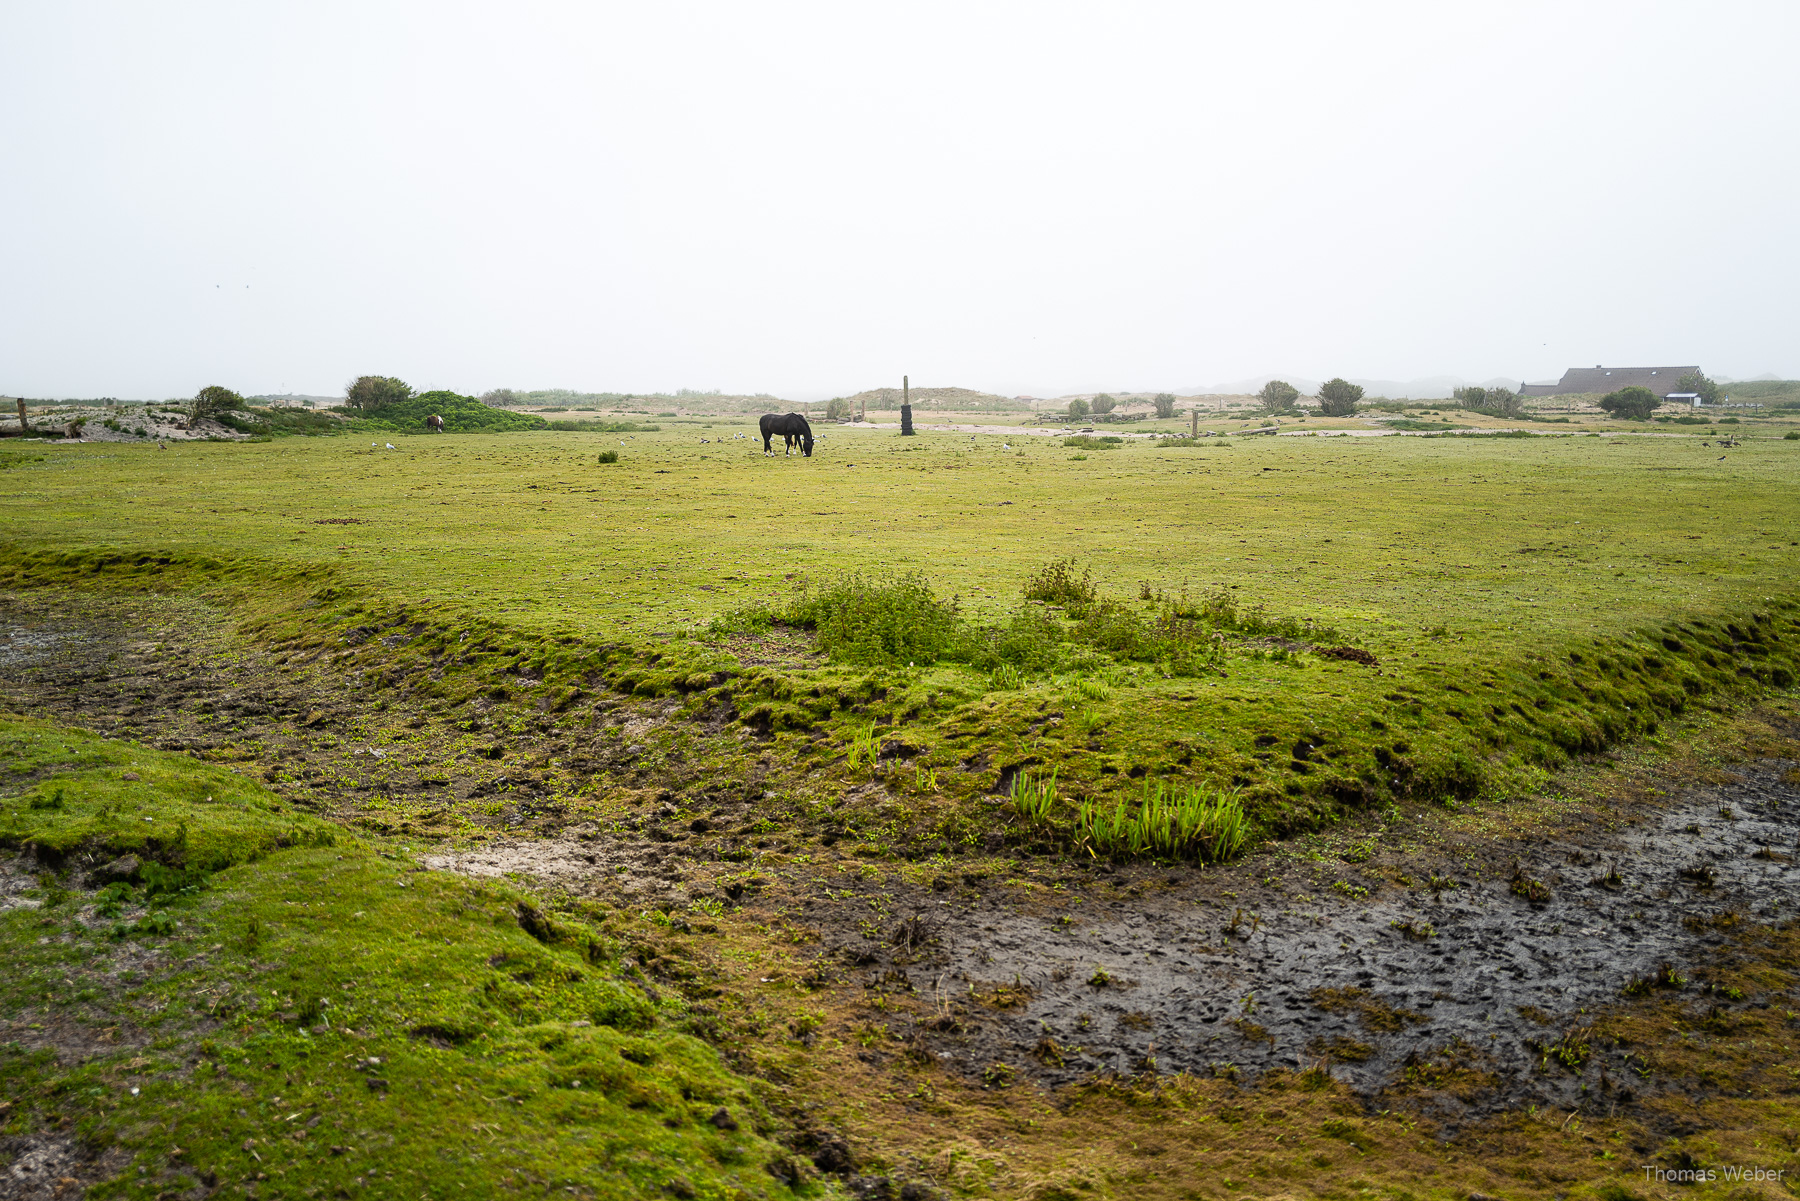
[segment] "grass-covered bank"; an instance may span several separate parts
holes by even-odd
[[[284,668],[328,691],[348,683],[378,710],[427,711],[468,731],[465,758],[515,737],[570,745],[535,762],[537,787],[566,803],[614,811],[618,788],[679,790],[774,770],[815,814],[845,809],[826,824],[881,832],[869,845],[881,856],[956,854],[999,837],[1020,848],[1134,853],[1134,838],[1101,834],[1097,814],[1122,831],[1119,805],[1141,826],[1144,796],[1199,788],[1232,792],[1260,832],[1279,836],[1392,801],[1453,802],[1529,789],[1572,757],[1638,738],[1691,706],[1789,686],[1800,673],[1800,626],[1793,602],[1776,599],[1740,612],[1690,613],[1607,637],[1545,640],[1490,664],[1455,667],[1456,641],[1428,633],[1417,641],[1433,658],[1383,657],[1339,643],[1340,633],[1238,607],[1224,593],[1205,603],[1113,598],[1056,563],[1030,578],[1000,622],[972,619],[917,579],[888,584],[850,581],[804,593],[773,615],[766,606],[722,618],[711,635],[648,641],[540,634],[445,603],[409,603],[355,583],[341,567],[285,569],[267,562],[175,554],[16,551],[0,559],[0,585],[17,589],[188,590],[208,596]],[[440,778],[422,768],[404,787],[441,818]],[[1053,781],[1028,807],[1013,795],[1030,779]],[[632,711],[656,718],[629,740],[620,735]],[[1079,582],[1076,596],[1046,595],[1046,579]],[[352,774],[387,776],[394,767],[364,761]],[[321,720],[311,705],[293,714],[298,728]],[[488,771],[518,779],[499,751]],[[384,736],[400,752],[412,736],[403,729]],[[475,816],[454,805],[454,825]]]
[[[402,846],[363,844],[227,769],[23,717],[0,718],[6,842],[44,855],[8,868],[0,935],[8,970],[0,984],[11,1040],[0,1048],[0,1131],[14,1155],[73,1136],[81,1146],[61,1167],[98,1197],[147,1197],[223,1185],[264,1196],[568,1194],[593,1197],[786,1195],[801,1173],[755,1083],[728,1071],[717,1050],[684,1031],[693,1016],[680,996],[652,986],[632,963],[679,951],[680,936],[631,915],[592,907],[546,912],[510,885],[417,871]],[[188,869],[183,889],[158,891],[156,867]],[[151,829],[185,831],[182,839],[148,835]]]

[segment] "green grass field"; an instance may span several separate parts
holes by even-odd
[[[1800,573],[1800,446],[1767,437],[1721,453],[1695,437],[1238,438],[1225,445],[1161,449],[1141,440],[1084,451],[1047,436],[932,434],[905,440],[887,431],[830,429],[815,458],[767,458],[724,419],[634,435],[531,434],[402,438],[394,452],[346,438],[176,447],[61,446],[7,474],[0,512],[16,549],[152,550],[327,574],[375,605],[428,608],[452,621],[480,618],[521,638],[636,648],[686,672],[742,669],[729,646],[700,637],[715,618],[789,605],[801,590],[852,572],[879,579],[916,573],[974,624],[1004,622],[1021,608],[1022,583],[1050,559],[1072,557],[1106,595],[1147,614],[1156,606],[1139,597],[1222,597],[1259,620],[1232,633],[1208,670],[1178,671],[1092,645],[997,689],[991,673],[951,661],[901,667],[875,720],[906,723],[927,741],[961,713],[1001,740],[1044,701],[1079,710],[1084,729],[1058,750],[1072,791],[1104,791],[1145,770],[1248,788],[1257,817],[1276,825],[1401,791],[1428,798],[1470,794],[1639,731],[1701,694],[1791,679],[1790,645],[1778,642]],[[800,662],[762,691],[780,703],[845,670]],[[775,714],[777,724],[808,726],[833,714],[831,703]],[[1368,651],[1374,665],[1320,657],[1317,641]],[[1322,632],[1314,641],[1243,634],[1309,626]],[[1321,750],[1312,767],[1284,751],[1296,739]]]
[[[393,453],[345,438],[175,447],[59,446],[7,477],[0,512],[15,546],[150,548],[334,565],[352,579],[417,598],[448,601],[528,627],[562,632],[675,631],[787,587],[794,574],[920,572],[979,611],[1010,606],[1024,577],[1051,557],[1075,555],[1119,595],[1135,596],[1141,580],[1162,588],[1235,586],[1276,609],[1321,619],[1376,642],[1451,623],[1463,634],[1517,627],[1545,636],[1623,629],[1637,622],[1752,603],[1794,575],[1796,449],[1780,442],[1748,442],[1723,461],[1693,438],[1239,439],[1228,447],[1158,450],[1137,443],[1075,459],[1059,438],[934,435],[905,441],[885,431],[833,430],[814,460],[767,461],[746,441],[698,444],[732,426],[613,437],[548,433],[403,439]],[[622,450],[618,465],[595,464],[605,448]]]

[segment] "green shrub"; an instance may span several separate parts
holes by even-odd
[[[1280,412],[1291,408],[1300,395],[1299,390],[1284,380],[1269,380],[1256,395],[1264,410],[1270,412]]]
[[[346,402],[349,407],[369,412],[400,405],[415,396],[411,386],[396,378],[368,375],[359,377],[346,386]]]
[[[1456,388],[1453,393],[1454,398],[1464,409],[1507,418],[1515,418],[1523,414],[1523,402],[1516,392],[1503,387],[1488,389],[1475,386]]]
[[[228,413],[242,410],[247,406],[242,396],[228,389],[215,385],[202,388],[187,407],[187,416],[191,422],[205,418],[219,418]]]
[[[1363,396],[1364,389],[1341,378],[1333,378],[1320,386],[1318,395],[1320,415],[1338,417],[1354,415]]]
[[[1064,626],[1054,615],[1037,606],[1024,606],[1003,624],[964,629],[955,655],[981,670],[989,671],[997,687],[1014,688],[1021,686],[1026,674],[1056,670],[1063,661],[1067,636]]]
[[[1066,607],[1072,614],[1097,600],[1097,590],[1090,571],[1076,575],[1075,561],[1071,556],[1050,561],[1027,581],[1024,588],[1025,599]]]
[[[1784,440],[1800,440],[1800,430],[1789,430],[1784,436]]]
[[[961,622],[957,602],[938,599],[922,576],[910,575],[887,581],[872,581],[856,574],[845,576],[806,596],[788,608],[784,616],[790,623],[815,630],[820,648],[835,661],[874,666],[934,662],[955,643]]]
[[[437,415],[443,418],[445,432],[505,432],[546,429],[549,423],[542,417],[491,407],[474,398],[447,391],[433,391],[366,411],[370,419],[398,429],[423,429],[428,416]]]
[[[1159,393],[1153,399],[1154,410],[1157,418],[1162,419],[1172,418],[1175,414],[1176,408],[1176,398],[1173,394],[1165,393]]]
[[[1090,411],[1090,407],[1087,401],[1081,398],[1073,398],[1068,405],[1068,414],[1071,420],[1078,420],[1087,416]]]
[[[598,458],[598,464],[616,464],[619,460],[619,453],[615,450],[608,450],[599,453]]]
[[[1117,405],[1117,400],[1108,394],[1102,393],[1095,396],[1091,403],[1091,411],[1096,414],[1108,414],[1113,412]]]
[[[1662,405],[1663,401],[1648,389],[1640,386],[1631,386],[1605,395],[1599,402],[1599,407],[1604,411],[1618,417],[1634,420],[1647,420],[1653,410]]]

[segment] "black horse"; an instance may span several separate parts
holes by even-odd
[[[797,444],[805,456],[810,457],[813,451],[814,439],[810,426],[805,417],[797,413],[789,413],[784,415],[763,414],[759,421],[759,428],[764,440],[765,454],[772,455],[772,437],[779,434],[784,440],[784,455],[790,452]]]

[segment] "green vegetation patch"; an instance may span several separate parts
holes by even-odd
[[[0,982],[0,1005],[34,1037],[0,1046],[5,1133],[18,1140],[73,1128],[86,1143],[127,1153],[118,1174],[85,1195],[145,1198],[198,1187],[245,1186],[275,1194],[484,1195],[567,1187],[584,1196],[783,1196],[809,1172],[772,1139],[774,1124],[755,1084],[731,1073],[712,1046],[687,1033],[684,1003],[650,986],[620,955],[681,954],[664,928],[592,905],[551,909],[507,884],[418,871],[405,854],[344,842],[272,848],[174,890],[120,882],[83,892],[78,874],[46,871],[21,905],[0,912],[0,948],[10,968]],[[28,744],[33,769],[60,788],[65,811],[93,814],[118,804],[106,772],[128,761],[148,791],[236,795],[266,813],[281,802],[220,768],[32,720],[10,718],[4,737]],[[186,812],[193,845],[227,845],[245,828],[237,812],[170,800],[158,812]],[[31,822],[51,811],[25,808]]]
[[[435,414],[443,418],[445,433],[494,433],[545,429],[548,424],[543,417],[488,406],[476,398],[445,391],[433,391],[419,394],[403,401],[367,411],[359,424],[370,429],[388,427],[397,430],[422,430],[427,417]]]
[[[187,758],[152,752],[129,742],[104,740],[79,732],[63,732],[36,720],[0,717],[0,846],[22,850],[58,868],[74,860],[134,855],[170,866],[212,871],[257,858],[284,847],[332,845],[337,827],[292,809],[251,780]]]

